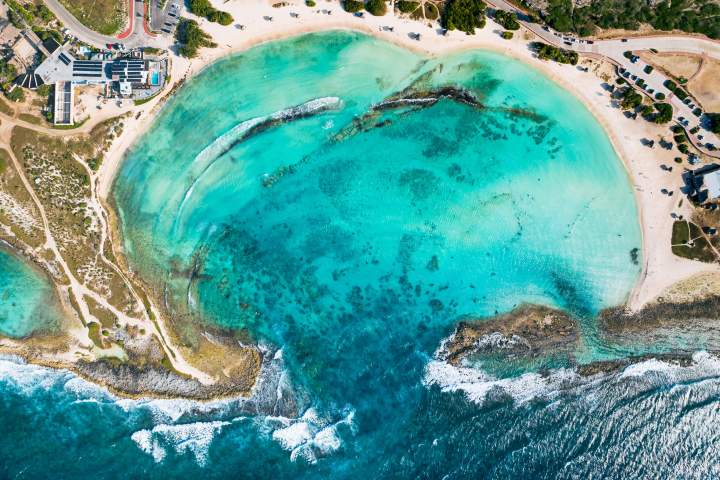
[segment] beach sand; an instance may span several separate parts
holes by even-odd
[[[191,60],[171,55],[172,84],[191,77],[216,60],[231,53],[242,51],[260,43],[312,32],[340,29],[359,31],[430,56],[466,49],[485,49],[505,54],[531,65],[572,93],[589,109],[603,126],[625,166],[636,198],[642,233],[643,251],[642,272],[628,300],[628,309],[636,311],[674,284],[703,272],[718,272],[718,266],[680,258],[673,255],[670,246],[673,213],[689,216],[688,202],[679,209],[682,166],[673,163],[674,153],[657,146],[652,149],[642,145],[641,139],[658,140],[661,136],[672,137],[667,126],[659,126],[640,119],[627,119],[611,101],[609,94],[603,88],[602,72],[609,73],[608,65],[595,71],[599,62],[588,63],[591,71],[585,72],[578,67],[537,60],[528,46],[535,36],[522,30],[515,33],[514,40],[500,39],[501,28],[490,20],[484,28],[472,36],[454,30],[444,37],[438,33],[439,25],[395,17],[391,11],[385,17],[374,17],[366,13],[362,19],[342,10],[337,2],[319,1],[316,7],[307,7],[301,0],[295,0],[292,5],[281,8],[273,8],[270,1],[248,0],[223,3],[215,0],[215,6],[232,14],[237,25],[244,25],[243,31],[233,25],[224,27],[201,18],[195,18],[204,30],[212,35],[219,47],[202,50],[199,57]],[[114,178],[127,150],[150,125],[165,99],[159,98],[141,106],[133,107],[123,132],[113,143],[98,174],[98,193],[107,200]],[[673,196],[666,196],[659,191],[664,188],[675,191]],[[672,173],[661,169],[662,164],[674,167]],[[416,33],[421,33],[420,41],[410,37]],[[394,31],[381,30],[383,26],[392,26]],[[165,98],[171,89],[171,85],[165,89]],[[299,18],[292,17],[290,12],[299,14]]]

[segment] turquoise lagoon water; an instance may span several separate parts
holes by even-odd
[[[593,317],[601,308],[623,303],[638,274],[640,238],[632,192],[621,165],[599,125],[576,100],[529,67],[493,53],[471,52],[431,60],[361,35],[334,32],[267,44],[216,63],[184,87],[167,105],[153,128],[129,153],[114,189],[132,267],[165,286],[173,307],[191,312],[193,321],[246,330],[258,342],[281,348],[289,380],[308,399],[299,419],[241,415],[232,402],[122,401],[70,374],[29,366],[11,358],[0,360],[1,476],[40,477],[59,471],[66,477],[135,478],[563,478],[706,477],[717,471],[718,438],[705,427],[718,420],[718,368],[713,358],[698,353],[696,365],[684,369],[649,360],[615,375],[587,382],[555,364],[549,374],[519,371],[506,378],[474,368],[449,369],[432,355],[460,318],[505,312],[526,301],[567,309],[582,318],[586,358],[623,354],[596,336]],[[358,123],[376,103],[409,87],[431,89],[450,85],[470,89],[485,106],[481,110],[446,98],[428,108],[391,109]],[[301,110],[307,114],[286,122],[277,121]]]
[[[5,336],[13,338],[22,338],[38,332],[48,332],[57,329],[60,314],[53,301],[54,292],[50,283],[37,271],[26,264],[18,258],[0,249],[0,297],[0,336]]]

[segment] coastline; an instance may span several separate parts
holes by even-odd
[[[601,88],[603,80],[591,72],[584,72],[573,66],[543,61],[534,57],[528,46],[534,35],[520,30],[512,41],[499,38],[500,28],[490,18],[484,29],[471,36],[451,31],[448,37],[439,36],[433,28],[416,21],[396,17],[391,13],[383,17],[356,18],[333,4],[333,15],[323,14],[304,6],[273,8],[261,0],[251,5],[222,5],[237,18],[257,19],[254,25],[247,25],[241,33],[231,27],[222,27],[200,18],[195,18],[218,44],[218,48],[202,50],[197,58],[190,60],[172,55],[171,60],[171,84],[166,92],[153,101],[131,111],[136,115],[128,118],[122,134],[112,143],[98,175],[98,193],[107,203],[117,173],[128,149],[147,131],[165,103],[181,83],[193,78],[221,58],[244,51],[260,44],[310,33],[338,30],[359,32],[430,57],[473,49],[479,49],[501,53],[531,66],[577,98],[592,114],[605,131],[628,176],[636,201],[642,240],[642,269],[633,289],[629,294],[626,307],[634,313],[655,299],[673,284],[708,271],[717,272],[719,266],[680,258],[672,254],[669,241],[673,222],[670,213],[687,214],[687,210],[675,208],[675,198],[659,193],[662,188],[674,189],[681,184],[680,167],[670,174],[659,168],[662,163],[673,165],[673,152],[645,147],[639,141],[644,138],[656,139],[663,135],[668,135],[667,128],[644,121],[627,119],[612,103],[608,93]],[[412,40],[409,33],[422,32],[421,40]],[[394,26],[394,32],[378,31],[385,25]],[[298,10],[300,19],[290,17],[289,12]],[[273,22],[263,20],[263,16],[273,16]]]

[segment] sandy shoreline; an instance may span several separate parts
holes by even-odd
[[[297,5],[275,9],[269,1],[253,0],[243,2],[223,3],[215,1],[217,7],[230,12],[239,24],[245,24],[244,30],[210,23],[203,19],[197,19],[203,29],[212,35],[218,47],[214,49],[203,49],[199,57],[191,61],[177,56],[171,56],[171,73],[172,83],[166,92],[179,82],[189,79],[220,58],[242,51],[262,43],[313,32],[333,30],[349,30],[364,33],[429,56],[471,49],[481,49],[502,53],[532,66],[578,98],[596,118],[608,134],[614,148],[624,164],[635,195],[642,234],[643,266],[640,276],[628,300],[628,307],[635,312],[672,285],[702,272],[718,271],[718,266],[684,259],[673,255],[670,248],[670,238],[673,220],[670,213],[688,215],[689,210],[676,207],[681,196],[680,191],[682,167],[673,163],[674,154],[658,147],[651,149],[642,145],[642,138],[657,140],[661,136],[670,137],[669,129],[641,120],[628,120],[611,102],[609,94],[602,89],[603,80],[592,72],[584,72],[573,66],[541,61],[533,57],[523,30],[516,32],[514,39],[509,41],[499,38],[500,28],[490,20],[484,29],[471,36],[452,31],[446,38],[437,34],[438,25],[429,26],[419,22],[394,17],[391,12],[383,17],[373,17],[367,14],[362,19],[343,12],[337,3],[321,2],[314,8],[307,7],[299,0]],[[107,200],[116,174],[127,151],[151,124],[167,97],[167,93],[163,97],[133,109],[122,133],[113,143],[98,174],[98,194]],[[662,188],[676,191],[672,198],[659,192]],[[660,168],[661,164],[675,166],[670,174]],[[421,33],[420,41],[409,38],[411,33]],[[394,32],[380,31],[382,26],[393,26]],[[332,15],[315,12],[332,9]],[[299,18],[290,17],[290,12],[301,14]],[[272,21],[263,20],[265,16],[273,17]]]

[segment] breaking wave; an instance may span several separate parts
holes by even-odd
[[[199,466],[207,466],[208,453],[214,439],[227,427],[235,423],[248,420],[255,426],[256,434],[266,435],[289,452],[292,460],[301,458],[311,463],[338,450],[341,446],[340,429],[345,428],[354,431],[353,419],[354,411],[348,408],[341,412],[320,414],[313,408],[306,407],[292,389],[282,362],[282,350],[264,356],[269,359],[264,363],[262,374],[250,398],[235,398],[203,402],[181,399],[135,399],[119,398],[102,387],[79,377],[67,370],[51,368],[30,364],[20,357],[0,354],[0,390],[12,390],[25,397],[52,394],[54,403],[71,405],[94,403],[98,409],[109,409],[119,414],[130,426],[143,425],[132,433],[130,438],[142,452],[152,457],[157,464],[163,462],[171,450],[180,455],[191,455]],[[301,415],[292,416],[298,405],[305,412]],[[294,409],[284,403],[296,405]]]
[[[611,382],[616,385],[621,382],[634,381],[642,388],[648,390],[666,385],[696,383],[720,378],[720,359],[704,351],[693,353],[691,365],[682,365],[653,358],[632,364],[612,374],[600,373],[590,376],[581,376],[574,369],[566,368],[555,369],[546,374],[532,372],[509,378],[497,378],[479,368],[453,365],[441,359],[432,359],[426,366],[422,383],[428,388],[434,386],[439,387],[442,392],[462,392],[468,400],[482,406],[489,399],[509,397],[517,407],[535,399],[551,401],[563,392],[578,393],[601,382]]]
[[[276,125],[311,116],[323,112],[340,108],[343,101],[338,97],[321,97],[304,103],[263,116],[255,117],[240,123],[216,139],[202,150],[195,158],[188,174],[191,180],[176,213],[175,231],[177,227],[177,221],[181,217],[184,207],[191,196],[200,179],[208,172],[216,160],[253,134]]]

